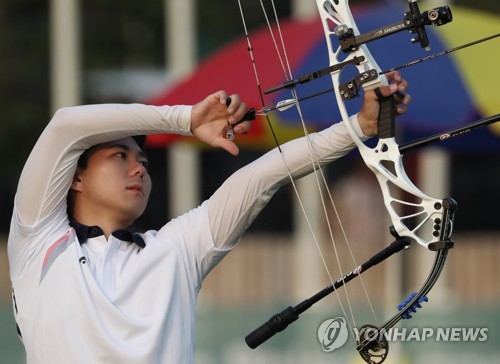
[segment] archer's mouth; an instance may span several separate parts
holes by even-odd
[[[132,185],[127,187],[127,190],[130,191],[140,193],[142,194],[143,192],[143,186],[140,184],[135,183],[135,184]]]

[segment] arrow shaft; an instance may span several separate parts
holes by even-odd
[[[471,42],[452,48],[439,52],[411,62],[383,71],[379,73],[380,75],[384,74],[405,68],[420,63],[451,53],[471,46],[493,39],[500,36],[500,33],[499,33]]]

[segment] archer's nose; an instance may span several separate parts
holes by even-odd
[[[141,179],[143,178],[147,171],[146,166],[141,162],[133,162],[133,164],[131,170],[131,175],[135,176],[137,175],[141,177]]]

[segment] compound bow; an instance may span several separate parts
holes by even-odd
[[[378,263],[415,242],[433,252],[435,256],[430,273],[418,292],[413,293],[399,308],[398,312],[380,326],[364,325],[358,330],[357,350],[367,363],[381,363],[387,358],[388,344],[383,334],[403,318],[411,317],[410,313],[415,311],[439,278],[445,263],[449,249],[454,246],[451,238],[454,216],[457,205],[452,198],[439,199],[428,196],[415,186],[405,172],[402,157],[403,148],[395,140],[395,102],[393,97],[383,97],[377,88],[388,84],[387,79],[368,50],[366,43],[404,30],[414,34],[413,43],[419,43],[423,48],[430,49],[425,27],[430,25],[439,26],[452,21],[451,9],[447,6],[439,7],[421,13],[416,0],[408,0],[409,8],[402,21],[361,35],[349,7],[348,0],[316,0],[325,35],[329,57],[329,67],[296,79],[291,78],[283,84],[264,91],[268,93],[285,88],[291,89],[293,99],[287,100],[273,108],[265,107],[261,92],[263,111],[279,110],[295,105],[302,119],[299,101],[294,89],[296,85],[330,74],[341,116],[365,163],[375,174],[382,190],[384,202],[392,221],[391,233],[396,239],[392,244],[350,272],[310,298],[293,307],[289,307],[273,317],[246,337],[247,344],[253,349],[276,333],[283,330],[303,312],[321,299]],[[377,94],[381,107],[379,118],[379,138],[376,147],[369,147],[359,138],[349,117],[345,102],[359,95],[362,88],[366,90],[373,89]],[[340,82],[341,74],[346,66],[356,66],[358,74],[349,82]],[[257,82],[260,88],[250,41],[246,27],[241,4],[240,8]],[[475,127],[498,121],[499,116],[475,123]],[[405,148],[412,148],[419,144],[424,145],[430,142],[430,138]],[[317,166],[312,150],[312,163]],[[452,131],[441,135],[454,136]],[[464,127],[459,130],[469,130]]]
[[[330,65],[342,63],[354,58],[363,60],[355,63],[359,73],[351,82],[340,83],[341,70],[331,73],[335,93],[342,117],[366,164],[375,174],[380,184],[385,204],[397,235],[407,237],[435,252],[435,259],[428,277],[418,292],[392,317],[378,328],[366,325],[360,329],[357,349],[364,360],[369,363],[383,361],[387,357],[388,345],[382,334],[392,327],[430,291],[439,277],[445,263],[449,248],[453,246],[451,236],[456,202],[450,198],[442,200],[430,197],[418,189],[409,179],[404,169],[402,157],[395,136],[394,97],[380,97],[381,109],[379,120],[379,143],[373,148],[367,147],[358,137],[350,120],[344,102],[358,95],[360,88],[373,89],[387,84],[387,80],[366,46],[366,42],[406,29],[417,36],[411,42],[418,43],[424,48],[429,48],[429,43],[425,28],[426,25],[444,25],[452,20],[451,10],[446,6],[421,13],[416,0],[409,1],[409,10],[401,22],[361,35],[354,20],[347,1],[316,0],[327,43]],[[413,196],[411,200],[401,200],[401,190],[407,195]],[[340,46],[336,48],[333,42],[338,39]],[[363,335],[369,330],[371,335]],[[341,59],[347,53],[346,60]]]

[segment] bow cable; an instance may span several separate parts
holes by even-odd
[[[311,163],[315,172],[314,173],[327,225],[339,270],[342,276],[342,280],[345,285],[344,277],[345,279],[344,270],[341,265],[333,232],[328,215],[327,209],[318,174],[321,176],[322,180],[329,197],[330,202],[334,211],[352,260],[356,267],[358,266],[342,223],[340,217],[319,162],[317,156],[318,154],[313,145],[310,139],[308,130],[304,119],[296,90],[292,88],[291,92],[299,115],[310,153]],[[292,73],[286,50],[282,33],[274,2],[274,0],[270,0],[273,8],[275,20],[279,35],[285,61],[288,68],[289,80],[293,79]],[[366,289],[363,278],[359,277],[367,300],[372,312],[375,322],[378,322],[374,309]],[[356,327],[352,306],[350,302],[348,291],[344,288],[347,302],[354,327]],[[261,5],[269,27],[271,34],[273,34],[266,12],[261,0]],[[331,283],[333,284],[332,277],[326,266],[327,272]],[[338,292],[336,294],[341,306],[342,304]],[[317,243],[318,248],[321,256],[321,250]],[[276,51],[279,51],[278,47],[276,45]],[[347,316],[343,310],[344,315]]]
[[[295,89],[291,89],[291,93],[300,118],[310,153],[311,161],[315,174],[316,182],[321,199],[330,236],[338,265],[343,281],[345,277],[340,260],[328,215],[320,180],[317,174],[321,175],[322,182],[326,188],[330,202],[333,208],[352,260],[355,266],[359,266],[357,264],[344,228],[340,218],[324,175],[317,157],[317,153],[310,139],[300,106],[299,99]],[[317,238],[314,232],[290,170],[283,153],[274,130],[272,126],[268,115],[265,116],[282,159],[292,186],[309,229],[331,284],[333,285],[334,281],[328,267]],[[271,0],[283,54],[282,56],[273,32],[272,27],[263,4],[260,0],[261,5],[277,54],[282,66],[286,79],[293,79],[290,64],[288,59],[280,26],[273,0]],[[238,0],[239,7],[250,56],[252,63],[262,105],[265,109],[265,104],[252,47],[241,2],[241,0]],[[374,318],[378,326],[378,321],[372,304],[362,277],[360,275],[360,281]],[[352,322],[351,332],[355,336],[354,331],[352,327],[356,327],[352,306],[348,295],[347,288],[345,288],[346,300],[349,309]],[[347,318],[348,316],[338,292],[336,290],[336,295],[343,314]],[[288,69],[288,74],[285,68],[285,62]]]

